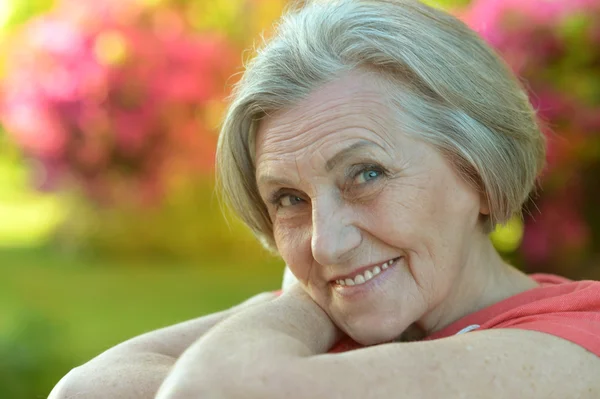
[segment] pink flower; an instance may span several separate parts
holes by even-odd
[[[29,104],[17,101],[9,102],[3,112],[7,114],[4,123],[8,131],[15,132],[17,142],[23,146],[26,151],[46,158],[58,158],[62,156],[66,141],[64,130],[60,121],[55,114],[38,104]]]
[[[113,197],[122,183],[137,184],[150,194],[146,198],[158,198],[164,178],[161,170],[177,158],[182,173],[212,174],[216,133],[202,124],[201,110],[207,104],[225,97],[225,84],[237,65],[237,52],[225,39],[209,34],[199,35],[185,24],[185,20],[171,9],[160,7],[144,10],[133,0],[120,1],[61,0],[54,11],[26,25],[12,50],[5,80],[1,83],[0,116],[9,133],[20,143],[28,154],[44,163],[62,166],[52,169],[83,186],[92,198],[103,201]],[[147,12],[153,13],[155,17],[148,19]],[[160,31],[168,25],[168,32]]]

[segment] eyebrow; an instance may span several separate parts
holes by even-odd
[[[367,147],[378,147],[377,145],[369,141],[361,140],[340,151],[327,161],[325,167],[326,171],[329,172],[335,168],[339,163],[342,163],[357,153],[364,151]]]
[[[342,163],[354,155],[363,151],[367,148],[374,147],[380,147],[371,141],[361,140],[341,150],[328,160],[325,165],[325,170],[328,172],[332,171],[338,164]],[[290,180],[267,174],[262,174],[258,176],[257,183],[286,186],[290,186],[293,184]]]

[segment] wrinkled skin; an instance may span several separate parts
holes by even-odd
[[[432,332],[473,311],[532,286],[532,282],[526,276],[513,274],[496,253],[481,226],[481,215],[489,214],[486,198],[461,178],[446,158],[431,146],[400,131],[393,123],[392,112],[377,77],[356,71],[322,87],[291,109],[271,115],[261,122],[256,141],[256,170],[258,186],[273,222],[275,240],[280,254],[309,295],[343,331],[362,344],[374,344],[395,339],[414,322],[426,332]],[[375,265],[398,258],[395,264],[362,286],[340,287],[334,280],[366,266]]]

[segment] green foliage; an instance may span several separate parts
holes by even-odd
[[[32,177],[35,173],[35,168],[25,162],[22,155],[16,146],[8,140],[1,128],[0,129],[0,187],[0,236],[0,247],[6,247],[38,245],[46,241],[53,233],[57,227],[62,222],[64,207],[60,197],[55,195],[38,193],[31,185]]]
[[[0,334],[0,398],[25,399],[44,397],[49,393],[48,386],[53,383],[48,368],[52,367],[64,369],[66,362],[61,356],[57,346],[59,330],[50,319],[30,309],[22,308],[12,309],[14,315],[13,320],[9,320]]]
[[[42,13],[51,9],[54,3],[54,0],[3,0],[0,4],[0,33],[2,30],[9,31],[22,24],[34,16]]]
[[[188,261],[169,261],[157,259],[142,261],[120,261],[98,257],[71,256],[51,250],[0,250],[0,261],[2,276],[0,280],[0,301],[2,308],[0,315],[0,399],[15,399],[45,398],[55,383],[70,370],[120,342],[148,331],[230,307],[259,292],[277,289],[280,285],[283,265],[275,259],[265,259],[259,263],[243,262],[204,262],[200,264]]]
[[[154,206],[140,206],[135,202],[128,203],[123,201],[118,206],[104,207],[96,207],[76,196],[70,200],[64,224],[57,230],[54,239],[54,244],[60,247],[107,255],[123,259],[174,259],[194,261],[200,264],[215,260],[219,261],[262,260],[270,256],[259,244],[246,227],[232,215],[225,216],[220,202],[217,198],[212,180],[207,179],[190,182],[183,179],[177,187],[169,188],[169,195],[161,203]]]
[[[423,0],[423,2],[429,5],[436,7],[453,10],[459,9],[470,4],[472,0]]]

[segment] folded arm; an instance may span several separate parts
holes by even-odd
[[[74,368],[56,385],[50,394],[49,399],[68,399],[75,398],[98,399],[153,399],[160,386],[177,360],[186,349],[200,337],[216,325],[231,316],[258,303],[271,300],[274,296],[271,292],[256,296],[232,309],[212,314],[147,333],[124,342],[108,350],[81,366]]]
[[[299,399],[321,397],[352,399],[399,397],[410,399],[436,397],[450,398],[479,397],[494,399],[518,397],[537,398],[600,398],[600,358],[575,344],[548,334],[514,329],[481,331],[439,340],[425,342],[385,344],[339,354],[324,353],[340,335],[327,316],[316,304],[284,294],[281,298],[229,319],[190,347],[177,363],[161,388],[157,398],[169,399],[193,397],[212,398],[278,398]]]

